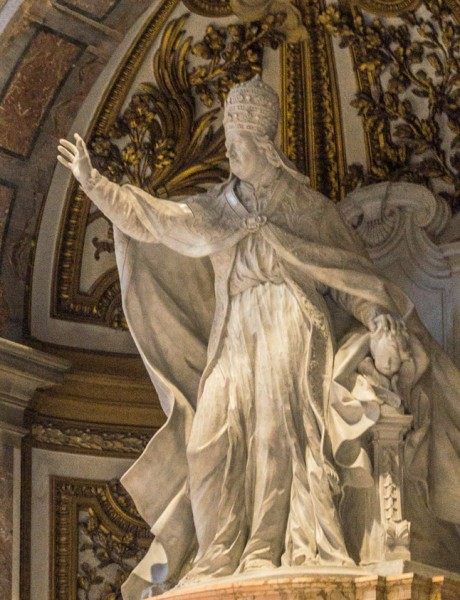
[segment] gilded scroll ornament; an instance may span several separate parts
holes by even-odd
[[[121,104],[121,94],[117,91],[115,100],[110,100],[110,110],[103,110],[94,127],[92,149],[100,168],[111,180],[131,182],[161,197],[201,191],[206,185],[220,181],[227,176],[222,128],[215,128],[215,122],[226,94],[234,83],[246,80],[261,71],[264,46],[276,48],[284,36],[276,28],[284,21],[284,15],[270,15],[265,21],[251,24],[231,24],[225,28],[208,25],[204,38],[195,43],[183,30],[187,17],[169,22],[164,31],[159,48],[154,57],[155,84],[144,84],[122,113],[116,112]],[[81,257],[74,254],[83,251],[75,245],[84,233],[81,229],[85,224],[104,217],[99,213],[89,213],[89,202],[79,189],[73,196],[67,222],[58,278],[56,315],[68,318],[83,318],[88,321],[103,323],[114,328],[125,328],[117,277],[114,270],[105,272],[90,295],[80,293],[79,284]],[[106,237],[93,238],[96,259],[113,248],[110,228]],[[196,103],[202,104],[201,113],[198,117]],[[194,56],[194,67],[189,64]]]
[[[118,481],[105,482],[55,477],[51,481],[52,489],[52,559],[54,566],[50,597],[59,600],[78,600],[83,599],[114,600],[120,597],[120,588],[134,566],[144,555],[152,537],[148,528],[137,513],[131,500]]]
[[[245,81],[262,70],[263,46],[277,47],[282,38],[274,29],[283,18],[269,16],[265,22],[254,23],[250,26],[235,24],[222,28],[209,25],[203,40],[193,44],[191,38],[185,38],[186,16],[170,22],[165,30],[160,48],[155,55],[153,65],[154,83],[142,83],[141,91],[133,96],[127,108],[105,136],[97,136],[92,143],[92,151],[98,159],[102,172],[112,180],[118,182],[124,179],[158,197],[176,196],[204,191],[206,184],[219,182],[227,175],[222,128],[214,129],[214,124],[229,90],[234,83]],[[190,67],[188,62],[192,54],[206,61],[198,66]],[[198,116],[194,96],[209,110]],[[100,241],[98,248],[104,251]]]
[[[419,12],[408,12],[401,15],[399,24],[388,24],[380,19],[369,19],[356,10],[350,11],[337,5],[329,6],[321,17],[329,33],[341,39],[341,47],[350,47],[355,57],[358,71],[368,76],[371,85],[358,93],[352,103],[362,117],[370,140],[372,165],[367,173],[362,165],[351,165],[351,188],[361,181],[404,180],[425,184],[439,192],[455,211],[460,207],[460,27],[444,0],[422,0],[429,17]]]
[[[412,10],[416,10],[420,5],[422,0],[351,0],[353,4],[374,14],[384,16],[398,16],[402,13]]]
[[[221,17],[230,16],[232,13],[229,0],[183,0],[184,5],[193,12],[208,17]]]

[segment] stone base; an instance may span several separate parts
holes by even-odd
[[[314,569],[286,573],[285,569],[279,569],[285,573],[257,573],[186,585],[172,590],[152,599],[171,600],[413,600],[460,600],[460,579],[450,579],[444,575],[419,575],[412,572],[385,576],[367,573],[362,570],[359,574],[356,569],[340,569],[334,574],[323,572],[320,568],[314,575]]]

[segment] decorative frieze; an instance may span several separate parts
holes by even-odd
[[[38,423],[32,423],[30,430],[31,437],[34,445],[45,446],[51,446],[57,449],[63,449],[96,453],[107,455],[128,456],[139,456],[152,436],[152,432],[139,433],[135,431],[124,430],[114,431],[105,430],[101,427],[97,428],[83,428],[68,424],[46,421]]]

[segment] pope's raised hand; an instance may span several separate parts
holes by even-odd
[[[90,178],[92,173],[92,166],[91,161],[87,147],[82,137],[78,134],[74,134],[75,144],[65,139],[61,139],[58,148],[59,154],[57,158],[59,162],[67,168],[71,170],[73,174],[80,184],[85,185]]]

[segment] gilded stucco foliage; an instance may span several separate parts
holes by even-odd
[[[54,526],[56,537],[56,544],[54,548],[54,571],[52,598],[66,600],[118,600],[120,596],[120,588],[135,565],[144,555],[151,541],[149,529],[139,517],[131,500],[118,481],[114,480],[106,483],[64,478],[54,478],[53,482],[54,512]],[[74,543],[78,550],[75,554],[71,550]]]
[[[338,5],[330,5],[320,18],[328,31],[340,40],[341,46],[351,48],[360,76],[365,75],[371,84],[357,93],[352,103],[362,117],[368,134],[371,153],[371,163],[367,171],[363,165],[354,164],[350,166],[348,183],[350,189],[361,183],[389,180],[404,180],[426,184],[444,196],[454,210],[460,209],[460,25],[455,21],[451,10],[443,0],[423,0],[420,10],[403,13],[390,23]]]
[[[86,600],[116,600],[119,596],[119,590],[134,566],[143,558],[145,551],[137,547],[137,540],[130,532],[119,536],[105,525],[91,506],[80,512],[79,521],[80,537],[82,541],[79,548],[80,557],[85,556],[89,557],[78,564],[77,586],[79,598]]]
[[[247,25],[235,23],[224,28],[208,24],[204,38],[195,44],[184,32],[186,17],[171,21],[164,32],[160,48],[155,55],[153,65],[153,83],[144,83],[139,92],[133,95],[128,106],[105,136],[99,136],[94,139],[91,148],[103,173],[115,182],[128,181],[160,197],[193,194],[204,190],[206,184],[220,181],[226,177],[224,135],[221,127],[215,129],[214,124],[229,90],[235,83],[247,80],[262,71],[263,46],[277,47],[283,37],[274,29],[283,16],[268,16],[264,21]],[[198,67],[189,65],[192,54],[203,61]],[[200,102],[207,110],[198,116],[195,102]],[[99,252],[106,250],[98,246]]]
[[[97,168],[113,181],[134,183],[161,198],[195,193],[227,177],[223,129],[216,126],[216,120],[227,92],[234,83],[246,80],[261,71],[264,46],[276,48],[283,38],[277,28],[286,18],[281,14],[268,16],[261,21],[247,24],[232,24],[224,28],[209,24],[203,38],[195,41],[184,32],[187,16],[169,22],[164,29],[159,48],[154,57],[152,79],[156,83],[146,83],[132,96],[125,111],[119,109],[134,71],[150,42],[151,30],[156,34],[158,19],[149,28],[122,70],[94,125],[90,146]],[[81,190],[73,193],[60,255],[59,278],[53,313],[62,318],[99,322],[114,328],[127,328],[122,312],[119,283],[115,268],[106,272],[88,294],[79,291],[83,247],[79,243],[87,227],[104,216],[99,211],[91,209]],[[103,252],[113,252],[113,236],[109,223],[107,237],[93,237],[94,256],[97,261]]]

